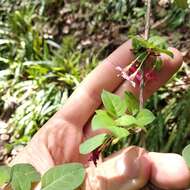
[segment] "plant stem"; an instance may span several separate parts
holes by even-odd
[[[150,23],[151,7],[151,0],[147,0],[147,7],[146,16],[145,20],[146,18],[145,31],[144,37],[147,41],[148,40],[150,31]],[[144,104],[144,96],[143,98],[144,90],[144,72],[143,67],[142,65],[141,74],[140,88],[139,99],[140,105],[140,109],[142,109]]]
[[[139,96],[140,108],[141,110],[143,108],[144,102],[143,93],[144,95],[143,91],[144,93],[144,72],[142,67],[141,71],[141,75],[140,88]]]
[[[145,30],[145,34],[144,38],[147,40],[148,40],[150,31],[150,22],[151,8],[151,0],[147,0],[147,5],[146,18],[145,17],[146,21]]]

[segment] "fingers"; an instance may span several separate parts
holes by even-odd
[[[143,149],[138,147],[132,146],[124,149],[114,154],[109,157],[102,163],[98,163],[97,167],[91,165],[87,168],[86,173],[86,179],[83,185],[82,190],[116,190],[138,190],[142,188],[149,180],[157,187],[163,189],[183,189],[187,188],[190,183],[190,173],[188,168],[185,162],[181,156],[176,154],[156,153],[152,152],[148,153]]]
[[[150,152],[152,153],[148,153],[150,160],[152,164],[151,171],[151,182],[158,187],[165,189],[183,189],[187,188],[190,183],[190,173],[188,168],[184,160],[181,156],[177,154],[156,153]]]
[[[60,117],[64,118],[68,121],[73,123],[75,125],[79,126],[83,126],[88,120],[92,115],[101,102],[100,95],[103,89],[111,91],[115,90],[124,79],[117,77],[117,73],[115,67],[118,66],[124,67],[130,63],[133,59],[133,55],[131,51],[131,43],[132,42],[128,41],[125,43],[116,50],[89,74],[79,86],[66,103],[63,107],[54,117]]]
[[[147,158],[147,153],[141,148],[133,146],[134,147],[129,147],[122,150],[107,158],[103,163],[99,163],[96,167],[92,165],[87,169],[86,181],[85,182],[82,189],[85,190],[121,190],[134,190],[141,189],[147,182],[149,178],[150,167],[150,163],[148,159]]]
[[[178,50],[174,48],[170,48],[170,51],[172,51],[174,55],[174,58],[169,57],[168,55],[164,54],[161,55],[161,58],[163,62],[163,65],[160,71],[158,72],[154,72],[154,80],[151,80],[146,83],[144,91],[144,99],[146,99],[150,96],[159,88],[166,83],[179,68],[181,65],[183,60],[182,55]],[[139,86],[137,86],[137,88],[132,87],[128,82],[123,82],[123,84],[117,88],[116,93],[117,94],[121,96],[123,95],[124,91],[129,91],[136,95],[138,98],[139,92]]]

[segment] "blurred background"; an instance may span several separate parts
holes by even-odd
[[[7,163],[23,148],[36,132],[64,103],[83,78],[105,57],[121,44],[128,39],[128,35],[133,34],[140,34],[144,32],[146,6],[143,0],[78,0],[73,1],[65,0],[0,0],[0,163]],[[182,153],[181,151],[186,145],[190,143],[190,25],[190,12],[179,8],[168,0],[153,0],[151,23],[152,30],[150,35],[160,35],[164,37],[170,45],[179,49],[183,54],[184,58],[184,62],[182,67],[176,75],[147,101],[146,106],[153,111],[157,118],[153,124],[149,125],[143,142],[138,134],[130,139],[130,144],[134,144],[145,146],[149,151],[172,152]]]

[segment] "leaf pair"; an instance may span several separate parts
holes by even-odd
[[[118,117],[124,114],[125,114],[126,110],[132,114],[134,114],[133,115],[137,113],[139,108],[139,103],[135,96],[130,92],[125,92],[124,100],[120,99],[122,98],[114,94],[104,90],[103,91],[101,95],[101,98],[104,106],[107,112],[111,115],[115,117]]]
[[[129,115],[127,115],[127,114],[123,116],[116,120],[116,124],[119,126],[123,126],[123,127],[132,125],[136,125],[141,127],[145,127],[143,126],[150,124],[155,118],[155,117],[152,112],[147,109],[141,109],[137,115],[136,117]]]
[[[129,133],[126,129],[118,127],[117,126],[117,125],[114,119],[110,117],[107,113],[108,112],[102,111],[98,111],[96,115],[93,117],[92,122],[92,128],[93,130],[104,129],[108,129],[111,133],[112,131],[113,136],[117,138],[121,138],[125,137],[129,135]]]
[[[41,182],[42,190],[74,190],[81,185],[84,180],[85,176],[85,170],[82,164],[78,163],[72,163],[70,164],[66,164],[57,166],[52,168],[45,173],[42,177]],[[17,190],[31,190],[32,186],[32,184],[40,181],[40,175],[31,165],[27,164],[18,164],[16,165],[15,165],[11,168],[7,166],[1,166],[0,169],[0,187],[4,185],[5,184],[10,184],[12,189]]]
[[[4,166],[0,167],[0,186],[2,186],[5,184],[10,184],[13,190],[31,190],[31,188],[32,184],[40,181],[40,176],[39,174],[31,165],[27,164],[18,164],[16,165],[15,165],[11,168],[7,166]]]

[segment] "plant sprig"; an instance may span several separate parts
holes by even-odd
[[[92,130],[106,129],[110,132],[107,134],[101,134],[91,138],[87,140],[80,145],[80,154],[87,154],[92,152],[97,149],[102,153],[104,149],[101,148],[108,139],[111,139],[112,142],[117,142],[123,138],[127,138],[130,134],[135,133],[137,128],[139,128],[146,131],[145,126],[151,123],[155,118],[152,112],[147,109],[139,109],[139,102],[133,94],[129,92],[125,92],[125,96],[124,99],[114,94],[107,91],[103,90],[101,97],[105,110],[97,110],[92,120]]]
[[[142,66],[146,67],[146,65],[150,65],[148,66],[151,67],[152,70],[160,71],[161,68],[163,63],[162,58],[161,60],[160,56],[162,53],[167,55],[173,58],[174,56],[172,52],[167,49],[168,46],[167,45],[166,41],[163,37],[157,36],[152,36],[147,40],[146,41],[143,37],[137,36],[129,36],[132,40],[132,50],[136,57],[135,62],[130,66],[135,66],[139,71],[144,67]],[[150,58],[151,56],[151,60],[148,60]]]

